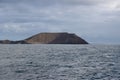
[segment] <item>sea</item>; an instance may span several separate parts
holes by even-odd
[[[0,80],[120,80],[120,45],[90,45],[92,44],[86,45],[76,45],[52,44],[13,44],[7,45],[9,44],[2,45],[1,43],[0,48]]]

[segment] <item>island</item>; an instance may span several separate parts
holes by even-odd
[[[44,33],[40,33],[32,36],[23,40],[16,41],[6,40],[0,40],[0,44],[88,44],[88,42],[83,39],[75,34],[73,33],[62,32],[60,33],[53,33],[48,32]]]

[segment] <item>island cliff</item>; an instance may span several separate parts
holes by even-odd
[[[4,40],[0,40],[0,44],[88,44],[88,42],[86,42],[86,41],[75,34],[67,33],[41,33],[37,34],[33,36],[23,40],[17,41]]]

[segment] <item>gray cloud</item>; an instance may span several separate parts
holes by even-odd
[[[49,5],[57,5],[55,4],[59,5],[57,4],[64,4],[75,5],[79,4],[77,5],[94,5],[108,2],[112,1],[114,0],[33,0],[35,1],[31,0],[18,0],[20,1],[16,0],[1,0],[0,2],[3,3],[15,4],[16,3],[23,3],[32,4],[36,4],[44,6]],[[119,0],[117,0],[117,1],[118,1]]]
[[[118,0],[33,0],[0,0],[0,33],[1,31],[0,37],[1,35],[0,39],[5,39],[8,37],[9,39],[13,39],[17,40],[22,38],[22,39],[27,37],[33,34],[41,32],[61,32],[59,31],[68,32],[72,32],[76,33],[91,42],[100,43],[104,43],[105,41],[109,43],[116,43],[114,42],[120,43],[119,41],[120,39],[118,34],[120,29],[119,27],[120,23],[119,24],[120,18],[120,13],[119,15],[120,9],[120,1]],[[10,35],[14,35],[14,37],[12,36]],[[109,40],[109,41],[106,40],[110,39]],[[19,35],[20,37],[17,36]]]

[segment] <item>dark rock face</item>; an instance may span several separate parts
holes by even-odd
[[[0,41],[0,44],[88,44],[88,42],[87,42],[81,38],[74,34],[66,33],[40,33],[24,40],[17,41],[3,40]]]
[[[22,40],[20,41],[11,41],[11,44],[28,44],[26,41]]]

